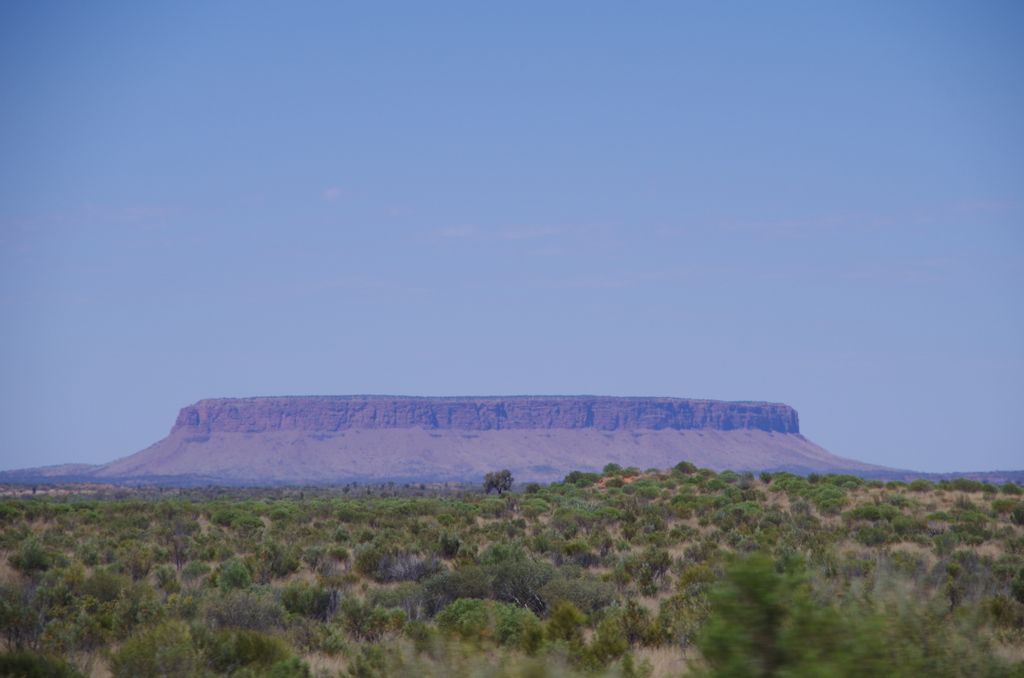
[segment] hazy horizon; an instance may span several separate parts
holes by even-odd
[[[1024,78],[1024,6],[1019,3],[660,3],[630,8],[606,3],[393,5],[56,3],[0,6],[0,464],[0,469],[109,461],[137,452],[167,435],[180,408],[203,398],[374,393],[424,396],[585,394],[782,402],[798,410],[802,434],[837,455],[884,466],[934,472],[1024,469],[1018,418],[1024,407]]]

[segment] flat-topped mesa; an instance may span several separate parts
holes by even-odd
[[[496,469],[509,469],[518,482],[554,482],[572,471],[597,471],[610,463],[641,468],[668,468],[684,460],[715,470],[821,472],[873,471],[876,467],[836,456],[800,435],[797,413],[784,404],[647,397],[544,396],[425,397],[367,395],[357,396],[264,397],[204,400],[182,409],[170,434],[141,451],[90,470],[89,476],[99,479],[212,484],[330,484],[356,482],[474,482]]]
[[[640,398],[584,396],[439,397],[367,396],[312,396],[307,397],[267,397],[203,400],[182,409],[172,432],[201,435],[216,432],[256,433],[271,431],[299,431],[327,433],[352,429],[420,429],[480,431],[516,429],[594,429],[602,431],[639,430],[752,430],[799,434],[798,414],[784,403],[734,402],[669,398]]]

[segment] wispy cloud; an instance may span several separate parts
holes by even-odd
[[[145,233],[166,228],[169,217],[180,212],[163,206],[149,205],[85,205],[64,210],[39,212],[0,218],[0,250],[26,253],[40,242],[57,241],[76,231],[112,227]]]
[[[584,233],[587,229],[580,227],[571,228],[567,227],[535,226],[480,227],[476,225],[462,225],[439,228],[432,231],[431,236],[438,238],[472,238],[484,241],[534,241],[562,237],[569,237]]]
[[[1011,215],[1019,212],[1019,205],[1005,201],[979,200],[963,200],[907,208],[890,212],[857,212],[821,214],[784,218],[726,218],[682,225],[659,225],[652,230],[657,236],[667,238],[691,237],[701,233],[720,232],[771,240],[794,240],[840,234],[854,234],[900,230],[927,230],[955,219],[964,220]]]
[[[431,234],[435,237],[445,239],[465,239],[474,238],[479,235],[479,230],[474,226],[471,225],[467,226],[461,226],[447,227],[434,230]]]
[[[928,258],[884,265],[877,265],[847,270],[839,273],[839,277],[846,280],[858,282],[906,283],[925,284],[938,282],[949,276],[953,271],[956,262],[949,259],[941,258]]]
[[[710,267],[678,267],[662,270],[641,272],[624,270],[603,272],[595,274],[584,274],[568,277],[531,280],[525,284],[542,289],[556,289],[611,290],[648,287],[654,284],[661,287],[687,284],[693,281],[719,276],[734,276],[738,269]]]
[[[570,252],[566,248],[555,246],[543,247],[531,250],[530,254],[541,257],[551,257],[562,256]]]
[[[636,279],[629,275],[598,275],[594,276],[580,276],[569,278],[559,279],[539,280],[532,282],[531,286],[542,289],[551,290],[602,290],[623,289],[636,286]]]
[[[554,237],[564,234],[564,229],[549,227],[520,227],[503,230],[495,234],[498,239],[507,240],[533,240]]]
[[[344,276],[307,281],[278,291],[284,297],[308,297],[322,295],[330,295],[336,293],[357,293],[356,298],[362,298],[361,295],[384,294],[425,294],[431,291],[430,287],[417,284],[409,284],[402,280],[395,278],[367,277],[363,276]]]
[[[343,196],[343,189],[337,186],[332,186],[324,189],[322,192],[322,200],[329,202],[335,202]]]

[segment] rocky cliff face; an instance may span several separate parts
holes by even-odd
[[[396,429],[419,428],[434,430],[489,431],[524,429],[594,429],[602,431],[675,430],[754,430],[799,434],[798,416],[794,409],[781,403],[730,402],[668,398],[570,397],[508,397],[434,398],[378,396],[337,396],[333,397],[279,397],[205,400],[181,409],[173,431],[201,436],[216,432],[233,433],[260,433],[272,431],[294,431],[330,433],[355,429]]]

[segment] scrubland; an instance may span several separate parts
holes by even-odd
[[[853,476],[715,473],[684,462],[669,471],[626,469],[611,464],[598,474],[576,472],[549,486],[531,485],[498,495],[467,489],[415,486],[261,489],[120,490],[98,487],[45,488],[0,498],[0,674],[38,676],[670,676],[1024,676],[1024,496],[1018,485],[993,486],[970,480],[895,482],[866,481]]]

